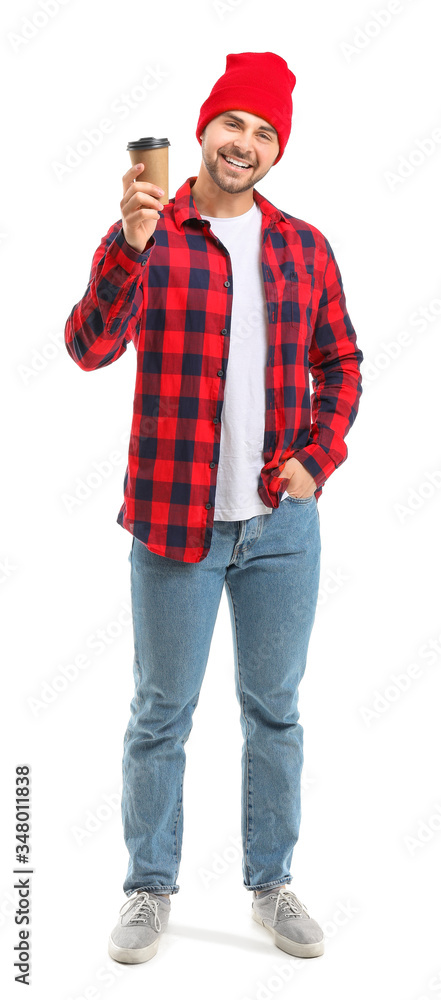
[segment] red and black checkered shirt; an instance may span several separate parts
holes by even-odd
[[[227,376],[234,285],[230,254],[200,215],[190,192],[196,177],[189,177],[162,211],[154,233],[141,254],[129,246],[124,237],[121,219],[111,226],[94,255],[88,286],[82,299],[74,306],[65,325],[65,343],[70,357],[87,372],[116,362],[132,340],[137,353],[137,368],[128,462],[124,479],[124,501],[115,520],[156,553],[175,560],[198,563],[208,555],[213,529],[225,383]],[[328,240],[312,225],[279,210],[253,188],[253,197],[262,213],[262,243],[261,264],[268,319],[269,345],[266,366],[266,405],[263,462],[257,491],[265,506],[277,508],[289,479],[279,474],[287,458],[297,457],[317,483],[316,501],[328,476],[348,457],[344,439],[357,414],[361,392],[360,365],[363,359],[347,309],[340,271]]]

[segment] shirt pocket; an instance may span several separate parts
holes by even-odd
[[[312,333],[312,316],[314,305],[314,292],[315,284],[314,267],[312,263],[311,264],[293,265],[289,275],[289,286],[291,321],[292,324],[304,330],[305,334]]]

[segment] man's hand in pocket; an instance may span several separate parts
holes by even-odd
[[[295,458],[295,457],[291,457],[286,463],[282,470],[281,474],[283,478],[290,477],[289,482],[286,486],[286,491],[292,496],[299,498],[306,498],[314,494],[317,488],[316,482],[303,465]]]

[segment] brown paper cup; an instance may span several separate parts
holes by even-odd
[[[168,170],[169,172],[168,140],[154,140],[144,140],[144,143],[164,143],[164,145],[156,145],[149,148],[142,148],[142,144],[143,140],[138,140],[138,143],[128,144],[128,149],[132,165],[140,162],[144,163],[144,169],[136,178],[137,181],[146,181],[155,184],[164,190],[164,195],[159,198],[164,205],[169,202],[169,181]]]

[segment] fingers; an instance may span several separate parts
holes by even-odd
[[[133,183],[138,175],[142,172],[143,164],[132,166],[123,176],[122,180],[123,184],[123,195],[125,195],[129,188]],[[147,189],[152,189],[147,192],[155,195],[159,194],[159,188],[155,185],[145,181],[143,182],[138,182],[136,186],[142,187],[146,186]]]
[[[149,209],[158,212],[164,208],[163,204],[158,198],[154,197],[147,192],[140,189],[137,186],[129,188],[124,197],[120,203],[121,210],[124,218],[131,216],[138,210],[143,209]],[[149,184],[148,187],[154,187]]]
[[[123,176],[123,185],[125,188],[125,192],[120,202],[120,206],[123,219],[130,225],[136,224],[139,225],[143,218],[159,218],[159,213],[164,206],[160,199],[159,188],[151,182],[137,182],[132,174],[136,173],[136,165]]]
[[[136,177],[141,171],[140,165],[134,165],[124,174],[122,179],[123,183],[123,194],[125,194],[128,188],[132,183]]]

